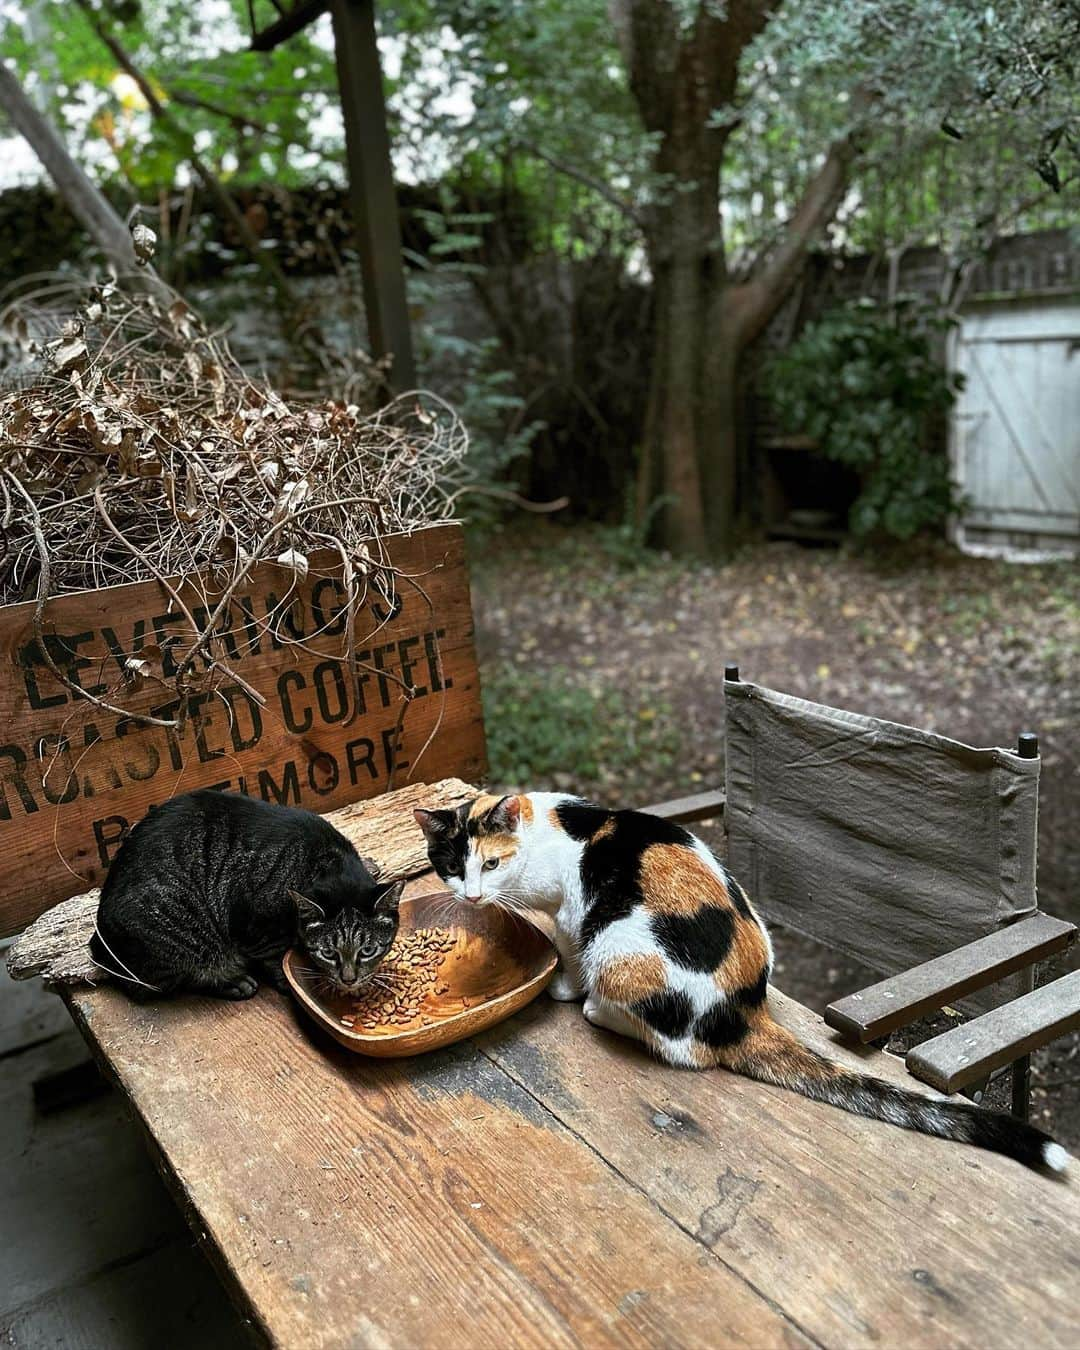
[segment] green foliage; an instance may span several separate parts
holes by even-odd
[[[861,152],[835,238],[848,247],[882,248],[910,237],[965,247],[993,220],[1006,218],[1011,228],[1068,223],[1076,208],[1055,186],[1078,181],[1080,114],[1070,60],[1080,41],[1080,10],[1073,0],[1003,0],[976,6],[957,0],[793,0],[780,6],[743,58],[733,101],[713,113],[718,123],[736,123],[724,165],[726,246],[739,262],[775,238],[832,138],[859,121]],[[656,141],[641,127],[605,0],[388,0],[377,7],[395,153],[406,177],[511,192],[525,203],[534,250],[554,249],[568,256],[605,252],[634,261],[641,237],[612,196],[646,209],[668,190],[652,165]],[[173,128],[154,121],[83,13],[71,0],[29,0],[0,20],[0,43],[34,99],[51,112],[72,149],[99,179],[119,179],[141,201],[186,181],[192,145],[227,182],[293,185],[322,177],[342,181],[343,145],[328,15],[269,54],[249,51],[247,0],[193,6],[183,0],[92,0],[100,21],[123,45],[166,105]],[[686,31],[707,0],[675,0]],[[279,13],[271,0],[254,0],[256,24],[266,27]],[[858,90],[871,96],[869,111],[855,114]]]
[[[786,352],[773,360],[768,377],[769,393],[787,430],[813,436],[825,456],[856,469],[862,489],[850,512],[849,526],[858,538],[881,533],[907,540],[922,530],[939,525],[958,504],[942,449],[934,444],[934,429],[954,402],[961,378],[947,371],[941,359],[940,341],[951,322],[918,302],[902,302],[888,310],[864,300],[832,311],[806,328]]]
[[[415,269],[409,274],[409,302],[418,322],[413,324],[418,343],[417,362],[421,383],[451,401],[469,433],[470,447],[466,464],[471,483],[480,490],[464,497],[462,515],[484,524],[505,502],[486,493],[491,486],[514,487],[505,481],[509,468],[526,457],[542,423],[524,420],[525,402],[515,388],[514,373],[500,364],[501,351],[497,338],[463,333],[460,317],[470,298],[470,278],[484,269],[472,259],[483,241],[477,230],[488,218],[468,213],[418,211],[431,241],[426,256],[409,255]]]
[[[595,536],[601,550],[620,570],[630,572],[655,568],[655,556],[650,547],[649,540],[656,518],[675,498],[669,495],[660,495],[650,503],[644,514],[644,518],[639,520],[636,507],[636,486],[632,480],[625,490],[622,517],[616,524],[595,526]]]
[[[140,92],[123,72],[81,8],[68,0],[33,0],[0,22],[0,43],[33,97],[53,116],[71,150],[100,180],[119,179],[137,196],[186,182],[192,147],[224,179],[237,182],[270,180],[287,187],[321,174],[338,178],[343,142],[335,117],[325,120],[338,106],[333,49],[308,28],[271,53],[250,52],[247,0],[202,6],[178,0],[95,0],[96,21],[123,47],[167,111],[167,122],[153,119]],[[256,23],[267,27],[279,14],[269,0],[256,0]]]
[[[483,699],[490,771],[493,782],[542,789],[563,783],[567,789],[582,790],[585,784],[616,783],[622,779],[664,777],[672,767],[680,748],[678,725],[668,704],[635,704],[618,688],[593,689],[581,683],[565,668],[530,669],[504,665],[483,676]]]

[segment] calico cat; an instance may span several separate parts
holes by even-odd
[[[535,793],[480,797],[456,809],[414,812],[427,839],[430,863],[454,895],[465,901],[553,915],[560,966],[548,990],[558,1000],[584,999],[584,1016],[593,1024],[642,1041],[667,1063],[699,1069],[720,1066],[863,1116],[1004,1153],[1028,1165],[1064,1170],[1070,1156],[1045,1134],[1013,1117],[920,1096],[839,1066],[806,1047],[772,1018],[767,1001],[772,952],[767,932],[739,884],[701,841],[682,827],[646,813],[605,809],[566,794]]]
[[[339,987],[354,991],[371,976],[396,936],[402,883],[376,883],[351,843],[319,815],[216,790],[199,790],[173,799],[147,813],[123,843],[103,886],[91,948],[92,958],[138,1000],[190,990],[229,999],[247,999],[257,991],[259,975],[279,989],[286,987],[280,961],[288,948],[298,944],[317,971]]]

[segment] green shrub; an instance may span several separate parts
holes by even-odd
[[[663,703],[636,703],[619,691],[610,688],[596,693],[563,667],[541,669],[503,666],[483,676],[483,700],[491,781],[541,791],[554,788],[587,792],[606,784],[631,785],[660,776],[672,766],[680,748],[677,728],[671,708]]]
[[[944,454],[935,442],[935,425],[950,410],[963,379],[947,371],[940,355],[940,338],[954,322],[922,303],[906,301],[885,309],[871,301],[859,301],[830,312],[807,327],[786,352],[771,361],[767,388],[786,431],[813,436],[825,457],[853,467],[859,475],[861,490],[849,513],[849,527],[858,538],[881,533],[907,540],[924,529],[938,526],[960,505]]]

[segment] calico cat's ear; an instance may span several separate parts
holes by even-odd
[[[297,891],[290,889],[289,893],[296,906],[299,922],[304,925],[317,922],[325,918],[325,913],[319,905]]]
[[[376,914],[383,913],[397,914],[404,886],[404,879],[393,883],[381,892],[375,901],[374,910]]]
[[[521,810],[520,798],[516,795],[506,795],[485,814],[484,824],[488,831],[511,833],[516,829],[520,818]]]
[[[415,820],[422,830],[427,840],[432,843],[451,834],[456,823],[456,813],[451,810],[430,810],[418,808],[413,811]]]

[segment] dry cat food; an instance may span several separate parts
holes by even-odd
[[[450,987],[439,977],[440,968],[455,944],[455,937],[444,929],[418,928],[397,938],[375,973],[370,986],[363,996],[353,1001],[351,1011],[340,1018],[343,1025],[368,1031],[384,1026],[407,1026],[421,1016],[421,1006],[430,994],[446,994]],[[433,1019],[423,1015],[421,1024],[428,1024]]]

